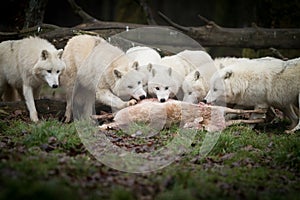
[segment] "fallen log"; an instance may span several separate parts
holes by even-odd
[[[217,25],[214,21],[210,21],[199,14],[199,18],[207,23],[207,25],[199,27],[187,27],[177,24],[161,13],[159,14],[162,18],[172,26],[182,31],[197,41],[204,46],[225,47],[249,48],[258,49],[268,48],[293,49],[300,49],[300,29],[291,28],[281,29],[265,28],[259,27],[254,23],[252,23],[252,27],[238,28],[227,28]]]
[[[300,29],[275,29],[263,28],[255,26],[244,28],[227,28],[219,26],[216,23],[212,22],[204,26],[196,27],[187,27],[176,24],[166,17],[164,16],[166,21],[173,26],[152,26],[140,24],[125,23],[96,21],[91,23],[86,23],[73,27],[58,27],[54,25],[44,24],[26,29],[16,32],[0,32],[0,41],[15,39],[19,39],[31,35],[37,35],[50,41],[58,48],[63,48],[68,40],[71,37],[82,32],[87,31],[90,33],[97,34],[103,38],[107,38],[124,31],[127,29],[133,29],[145,27],[163,28],[167,28],[172,30],[176,30],[183,33],[192,38],[204,47],[231,47],[240,48],[267,49],[272,47],[279,49],[300,49]],[[135,38],[135,43],[145,43],[145,38]]]

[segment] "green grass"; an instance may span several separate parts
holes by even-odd
[[[142,199],[238,199],[297,199],[300,188],[300,132],[290,135],[284,134],[283,129],[279,129],[270,127],[253,130],[244,125],[237,125],[228,128],[219,135],[198,131],[193,140],[174,140],[178,146],[190,144],[187,152],[181,155],[179,159],[163,169],[145,174],[136,174],[121,172],[110,168],[97,161],[83,146],[73,123],[65,124],[52,119],[35,124],[18,121],[12,121],[0,120],[0,199]],[[160,145],[168,144],[174,135],[180,135],[176,126],[164,131],[152,138],[148,138],[152,142],[156,142]],[[127,136],[121,140],[124,144],[132,142],[134,147],[147,144],[147,138],[133,138]],[[205,152],[203,142],[206,135],[208,139],[220,136],[211,151]],[[122,138],[125,133],[118,132],[112,134],[113,138]],[[142,127],[137,126],[135,132]]]
[[[13,121],[8,125],[4,123],[0,125],[3,130],[3,136],[10,137],[12,141],[18,144],[23,145],[29,148],[46,144],[51,143],[56,146],[58,146],[61,148],[56,148],[56,150],[63,150],[61,151],[67,150],[74,149],[81,145],[81,141],[77,134],[75,126],[72,124],[64,124],[56,120],[41,121],[37,124],[31,123],[29,124],[25,122],[19,120],[17,121]]]

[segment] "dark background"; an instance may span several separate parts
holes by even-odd
[[[147,2],[154,16],[155,21],[160,25],[167,25],[158,14],[159,10],[175,22],[184,26],[202,26],[207,24],[198,17],[199,14],[221,26],[226,27],[238,28],[249,27],[254,23],[260,27],[271,28],[300,28],[300,0],[283,1],[279,0],[253,0],[249,1],[233,0],[180,0],[176,1],[172,0],[148,0]],[[92,16],[100,20],[109,21],[128,22],[146,24],[147,22],[144,12],[140,4],[141,0],[76,0],[76,3]],[[44,14],[43,23],[55,24],[59,26],[72,27],[82,22],[80,17],[73,12],[67,0],[48,0]],[[22,29],[24,25],[24,11],[27,6],[29,1],[23,0],[8,0],[1,1],[0,18],[0,31],[13,31]],[[221,55],[245,56],[245,51],[232,49],[222,50],[212,48],[211,53],[216,56]],[[291,51],[283,50],[292,56],[287,57],[299,56],[299,51]]]
[[[177,1],[171,0],[149,0],[148,3],[155,17],[156,21],[160,24],[165,24],[157,14],[159,10],[177,23],[187,26],[200,26],[205,24],[196,16],[199,14],[210,20],[214,21],[219,25],[226,27],[248,27],[253,22],[260,26],[268,28],[300,28],[300,0],[283,1],[275,0],[254,0],[250,1],[232,0],[181,0]],[[146,23],[143,11],[138,0],[78,0],[75,2],[91,15],[101,20],[108,21],[132,22],[137,23]],[[73,26],[81,22],[80,18],[74,14],[67,0],[48,0],[44,19],[44,23],[49,23],[64,26]],[[24,20],[24,9],[29,2],[25,0],[7,0],[1,2],[0,23],[2,31],[7,30],[11,30],[22,27]]]

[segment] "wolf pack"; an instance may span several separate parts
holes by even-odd
[[[175,99],[192,104],[198,104],[202,102],[209,104],[246,109],[264,109],[271,117],[276,109],[281,111],[284,117],[290,121],[290,125],[285,132],[292,133],[300,129],[300,58],[285,60],[272,57],[266,57],[251,59],[247,58],[225,57],[212,58],[205,50],[184,50],[168,55],[162,55],[157,49],[146,46],[134,46],[124,51],[101,37],[83,34],[74,36],[69,39],[64,49],[57,49],[48,40],[32,36],[18,40],[8,40],[0,43],[0,98],[4,101],[13,101],[19,98],[24,100],[29,111],[30,119],[35,122],[39,120],[34,100],[38,99],[43,84],[47,84],[52,88],[62,87],[66,95],[66,108],[64,121],[69,123],[72,119],[73,100],[76,96],[74,88],[79,76],[82,83],[95,85],[95,101],[112,107],[117,111],[127,107],[132,106],[147,98],[155,98],[157,102],[163,104],[170,99]]]

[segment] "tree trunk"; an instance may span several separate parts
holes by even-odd
[[[28,6],[25,10],[25,20],[24,24],[23,29],[27,29],[27,28],[35,26],[43,23],[44,16],[45,10],[48,0],[30,0],[28,4]]]

